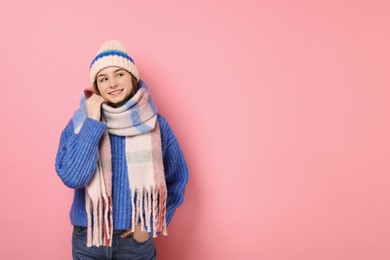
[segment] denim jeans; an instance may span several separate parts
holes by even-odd
[[[154,244],[154,240],[151,236],[147,241],[141,243],[135,240],[132,235],[122,238],[119,235],[126,230],[113,230],[113,236],[112,247],[101,246],[99,247],[94,246],[90,247],[86,247],[87,241],[87,228],[85,227],[74,226],[72,237],[72,254],[74,260],[84,260],[88,259],[105,260],[112,260],[116,259],[119,260],[123,259],[146,260],[156,260],[156,250]]]

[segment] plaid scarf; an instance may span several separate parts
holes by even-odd
[[[163,166],[160,130],[157,119],[157,109],[146,85],[141,79],[138,83],[139,89],[133,97],[120,107],[115,108],[102,103],[102,122],[106,124],[107,130],[101,138],[99,149],[99,158],[93,178],[85,189],[86,209],[88,221],[87,234],[87,246],[111,246],[113,233],[112,202],[112,189],[111,185],[112,171],[111,150],[109,134],[125,136],[125,146],[129,185],[131,195],[132,217],[131,228],[133,232],[136,225],[141,223],[141,230],[153,231],[153,238],[159,231],[167,236],[166,223],[166,210],[167,192]],[[85,104],[86,91],[80,101],[80,107],[74,114],[73,118],[74,132],[78,134],[87,116]]]

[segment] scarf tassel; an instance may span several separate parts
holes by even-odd
[[[87,217],[88,221],[87,234],[87,247],[104,245],[105,246],[112,246],[113,225],[112,220],[112,197],[107,198],[101,197],[96,200],[92,200],[87,194],[85,195],[89,197],[86,201]],[[93,228],[92,225],[92,219],[93,221]]]
[[[132,198],[132,232],[134,232],[136,224],[141,223],[141,230],[145,230],[145,225],[147,232],[153,231],[153,237],[157,237],[157,233],[161,232],[164,236],[168,235],[167,233],[166,220],[166,210],[165,210],[167,198],[167,194],[165,186],[158,188],[157,187],[150,190],[143,189],[142,191],[137,189],[131,194]]]

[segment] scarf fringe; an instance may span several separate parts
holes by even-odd
[[[87,216],[88,221],[87,234],[87,247],[96,246],[112,246],[113,229],[112,216],[112,197],[107,198],[101,197],[94,201],[91,198],[88,194],[86,194],[87,198],[86,202]]]
[[[132,222],[131,229],[134,233],[135,227],[139,222],[141,225],[141,231],[145,230],[145,226],[147,232],[151,232],[153,229],[153,237],[157,237],[157,233],[161,233],[167,237],[166,214],[166,210],[165,210],[167,198],[167,193],[165,185],[160,187],[156,187],[149,190],[143,189],[136,189],[131,193],[132,199]]]

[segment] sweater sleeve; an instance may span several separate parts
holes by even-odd
[[[76,189],[83,188],[91,181],[97,165],[99,144],[101,138],[106,129],[106,125],[93,119],[87,118],[84,123],[78,134],[75,134],[72,119],[62,132],[55,162],[55,168],[58,175],[65,185],[71,188]]]
[[[184,156],[177,139],[174,134],[167,121],[159,114],[159,120],[161,132],[162,140],[162,145],[164,168],[166,182],[168,194],[167,199],[167,225],[169,225],[177,208],[183,203],[184,199],[185,189],[188,182],[189,177],[189,173],[187,165]]]

